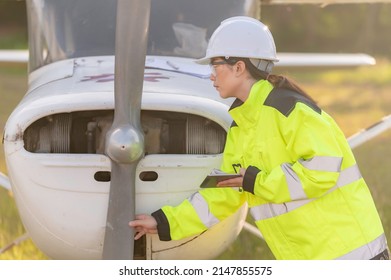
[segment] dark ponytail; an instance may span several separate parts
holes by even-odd
[[[251,76],[256,80],[267,80],[276,88],[283,88],[294,91],[304,96],[316,104],[315,100],[310,96],[296,83],[292,80],[284,76],[271,74],[265,71],[262,71],[256,68],[251,62],[249,58],[243,58],[231,57],[226,60],[228,64],[233,65],[239,61],[243,61]]]

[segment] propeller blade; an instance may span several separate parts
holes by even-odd
[[[115,107],[113,124],[106,136],[106,153],[111,159],[111,178],[106,228],[102,259],[133,259],[134,243],[134,232],[128,225],[129,221],[135,218],[135,177],[137,165],[144,153],[144,141],[140,123],[141,101],[149,23],[150,7],[150,0],[118,0],[117,11],[115,70]]]

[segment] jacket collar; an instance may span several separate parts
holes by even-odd
[[[267,96],[273,88],[272,84],[264,80],[260,80],[255,83],[252,87],[250,91],[249,95],[246,101],[242,102],[240,99],[236,99],[232,104],[229,110],[230,115],[238,126],[242,128],[251,127],[256,124],[258,119],[261,108],[261,106],[264,102]]]

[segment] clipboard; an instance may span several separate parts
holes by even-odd
[[[231,174],[225,173],[219,170],[215,169],[210,173],[210,174],[206,176],[203,182],[201,183],[200,188],[220,188],[216,186],[218,182],[234,178],[241,177],[241,174]],[[220,186],[223,187],[233,187],[231,186]]]

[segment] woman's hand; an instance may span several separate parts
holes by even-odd
[[[144,214],[139,214],[141,215],[136,215],[136,219],[132,221],[129,222],[129,226],[134,228],[136,233],[134,239],[137,240],[147,233],[151,233],[156,234],[157,232],[157,223],[154,217],[150,215]]]
[[[246,169],[245,168],[241,168],[240,171],[241,177],[237,177],[235,178],[229,179],[222,181],[217,184],[218,187],[242,187],[243,183],[243,178],[246,171]]]

